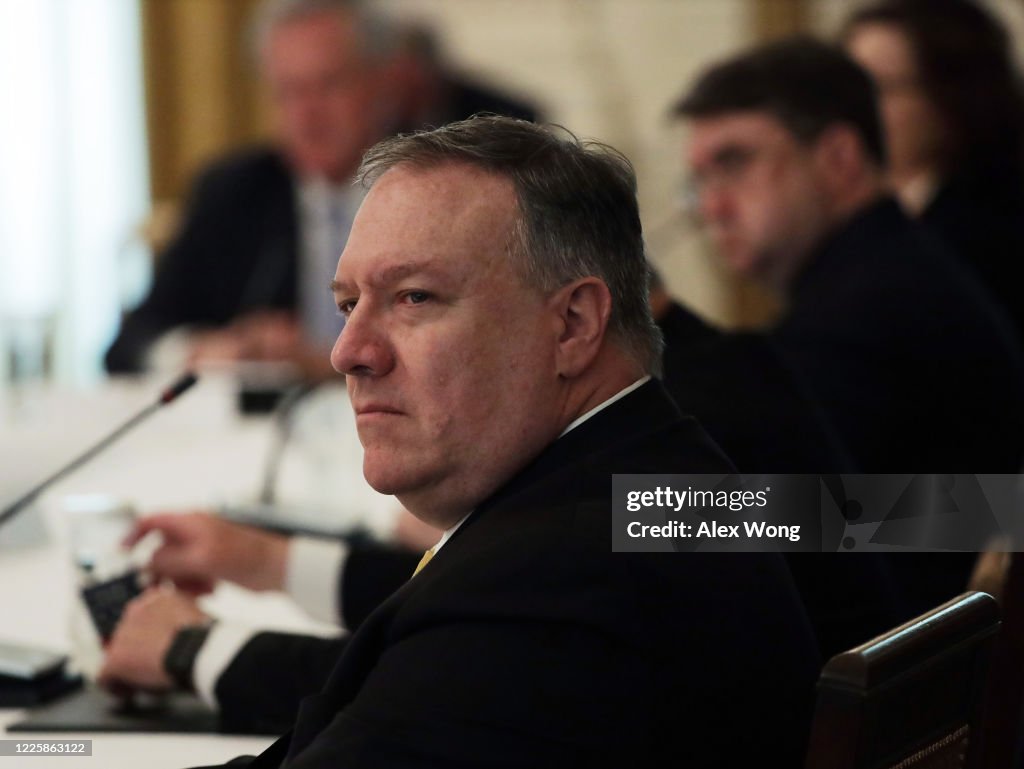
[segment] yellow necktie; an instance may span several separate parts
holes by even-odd
[[[426,550],[424,554],[418,564],[412,576],[414,577],[424,568],[434,555],[434,551],[432,547],[431,549]]]

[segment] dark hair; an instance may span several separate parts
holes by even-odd
[[[581,141],[564,129],[499,116],[476,116],[433,130],[397,136],[381,142],[367,152],[359,172],[360,181],[368,187],[389,169],[403,163],[427,168],[449,163],[465,163],[511,180],[515,191],[519,213],[509,246],[510,259],[526,284],[548,293],[580,277],[597,276],[606,283],[613,298],[608,330],[645,371],[658,373],[662,348],[661,334],[652,319],[648,302],[648,273],[637,201],[635,176],[629,160],[608,145]]]
[[[852,15],[842,29],[845,38],[858,26],[870,23],[893,24],[906,36],[915,55],[922,90],[945,120],[948,143],[942,149],[943,172],[955,172],[971,166],[980,167],[1003,163],[1024,164],[1024,91],[1014,66],[1010,38],[1000,22],[977,3],[966,0],[885,0],[866,6]]]
[[[859,133],[869,157],[882,167],[886,160],[885,146],[878,111],[875,87],[869,75],[837,47],[804,36],[800,36],[759,46],[738,56],[716,63],[706,70],[675,105],[674,114],[687,117],[707,117],[745,110],[766,111],[776,118],[802,143],[815,141],[830,126],[840,123],[852,126]]]

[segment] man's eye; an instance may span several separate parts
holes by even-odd
[[[737,147],[726,150],[717,157],[715,164],[719,173],[730,175],[735,175],[743,172],[749,166],[755,155],[755,151],[749,148],[741,148]]]
[[[338,309],[340,314],[346,317],[348,317],[355,308],[357,300],[353,299],[345,300],[338,303]]]
[[[421,304],[427,301],[431,298],[429,293],[424,291],[407,291],[402,297],[404,301],[410,304]]]

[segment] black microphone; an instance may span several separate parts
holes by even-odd
[[[0,512],[0,526],[30,504],[52,484],[65,477],[116,441],[123,435],[160,408],[172,402],[196,383],[199,379],[194,373],[190,372],[183,375],[163,391],[158,400],[145,408],[112,432],[55,473],[41,482],[20,498]]]

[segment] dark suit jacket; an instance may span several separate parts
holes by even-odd
[[[180,233],[160,258],[151,291],[140,306],[127,315],[104,360],[110,372],[131,372],[141,370],[148,346],[163,333],[182,325],[221,327],[244,313],[260,309],[294,309],[297,295],[298,234],[295,193],[290,174],[281,155],[268,148],[260,148],[233,155],[215,164],[199,177],[187,205]]]
[[[419,576],[409,581],[367,618],[348,644],[323,692],[304,701],[294,730],[253,762],[255,767],[416,766],[701,766],[798,765],[802,759],[818,661],[806,621],[781,558],[770,554],[612,554],[610,516],[611,472],[727,472],[731,468],[691,419],[682,418],[657,383],[650,383],[598,414],[554,444],[475,511]]]
[[[922,213],[921,219],[979,278],[1006,310],[1020,339],[1024,339],[1024,304],[1021,288],[1024,284],[1024,173],[1011,159],[1005,158],[995,167],[962,172],[945,180],[933,199]]]
[[[216,681],[215,690],[219,711],[221,731],[230,733],[279,734],[289,729],[294,722],[302,699],[321,690],[350,637],[324,638],[278,632],[261,632],[245,644]],[[422,554],[383,545],[362,545],[351,550],[342,570],[339,615],[346,628],[354,632],[373,610],[410,578]]]
[[[789,313],[771,334],[786,358],[813,390],[864,472],[1017,472],[1024,456],[1024,376],[1019,352],[1006,319],[984,290],[941,244],[903,214],[895,202],[888,199],[859,214],[824,245],[796,282]]]
[[[745,332],[723,333],[675,302],[658,322],[664,337],[663,375],[666,388],[683,411],[695,416],[742,473],[831,473],[856,472],[856,466],[836,431],[806,384],[789,368],[773,340],[760,333]]]
[[[675,303],[659,321],[665,339],[664,378],[666,388],[684,411],[695,416],[742,472],[838,474],[856,471],[856,466],[810,389],[789,369],[772,337],[748,332],[724,334]],[[889,565],[877,554],[845,554],[806,552],[784,555],[815,631],[823,660],[859,644],[897,625],[907,614],[898,596]],[[806,527],[804,534],[809,543],[821,534]],[[806,499],[807,509],[814,509],[819,500]]]

